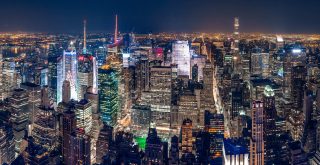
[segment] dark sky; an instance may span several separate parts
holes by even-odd
[[[1,0],[0,7],[0,32],[15,31],[41,32],[76,33],[80,33],[82,28],[82,22],[83,18],[87,18],[88,22],[88,30],[92,32],[112,32],[114,25],[114,16],[117,12],[119,16],[119,27],[120,31],[128,32],[133,30],[136,32],[186,32],[200,31],[213,32],[232,32],[233,17],[238,16],[240,19],[240,31],[245,32],[261,32],[284,33],[320,33],[320,0]]]

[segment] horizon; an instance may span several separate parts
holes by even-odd
[[[3,2],[0,8],[0,32],[12,32],[21,31],[25,32],[58,33],[80,33],[82,30],[82,21],[84,18],[88,20],[88,31],[99,32],[112,32],[114,27],[114,15],[118,13],[119,19],[119,31],[142,33],[158,33],[162,32],[183,33],[197,32],[224,33],[231,33],[233,28],[233,17],[240,17],[240,32],[250,33],[252,32],[271,33],[300,34],[316,34],[320,33],[320,24],[316,20],[320,20],[320,16],[317,12],[317,8],[320,4],[320,2],[315,0],[309,0],[302,2],[298,0],[285,0],[279,2],[278,0],[260,1],[244,0],[240,2],[235,0],[221,1],[217,1],[203,0],[199,2],[176,0],[174,1],[164,0],[160,2],[150,2],[146,0],[133,1],[125,0],[119,2],[99,0],[91,0],[47,1],[33,0],[29,1],[17,0],[13,0],[9,2]]]

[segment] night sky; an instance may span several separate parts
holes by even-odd
[[[245,32],[298,33],[320,33],[320,0],[1,0],[0,5],[0,32],[11,32],[16,31],[35,32],[68,33],[81,33],[82,27],[82,19],[88,18],[88,32],[112,32],[114,27],[114,15],[119,14],[119,30],[125,32],[133,31],[138,33],[157,32],[232,32],[233,17],[238,16],[240,19],[240,31]]]

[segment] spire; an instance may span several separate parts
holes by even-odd
[[[118,36],[117,38],[118,32],[118,15],[115,15],[115,30],[114,39],[114,43],[118,42],[117,41]]]
[[[85,18],[84,20],[84,30],[83,34],[84,32],[83,36],[84,34],[83,43],[83,53],[85,54],[87,49],[86,40],[86,26],[87,22]]]

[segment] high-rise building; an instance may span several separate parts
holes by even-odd
[[[26,83],[21,83],[20,87],[26,91],[28,95],[28,108],[30,113],[29,114],[29,118],[32,124],[34,123],[34,119],[35,113],[41,101],[41,96],[40,98],[41,92],[41,86],[33,83],[25,82]]]
[[[198,65],[196,64],[192,66],[192,76],[191,76],[193,81],[198,81]]]
[[[233,33],[235,42],[234,45],[234,50],[238,51],[239,49],[239,41],[240,39],[239,34],[240,36],[239,31],[239,25],[240,27],[239,19],[240,18],[236,17],[234,19],[234,35]]]
[[[169,153],[169,164],[172,165],[178,165],[179,163],[179,138],[177,136],[173,136],[171,139],[171,147]]]
[[[76,129],[76,116],[73,110],[73,109],[70,108],[70,109],[64,112],[62,118],[61,124],[62,128],[62,152],[63,160],[64,164],[68,164],[69,165],[73,164],[72,160],[75,155],[72,155],[72,148],[73,150],[71,143],[72,138],[72,134]]]
[[[191,63],[192,68],[191,75],[191,79],[195,72],[196,74],[197,72],[197,79],[194,79],[194,81],[199,81],[203,80],[203,69],[205,66],[207,58],[207,56],[202,55],[192,54]],[[197,67],[194,66],[196,65]]]
[[[278,146],[281,146],[280,142],[277,134],[278,132],[279,134],[280,130],[278,130],[276,125],[277,115],[275,104],[275,93],[271,86],[268,85],[265,87],[263,100],[264,118],[264,123],[263,127],[264,131],[263,134],[264,134],[265,156],[265,163],[270,164],[268,163],[276,162],[280,156],[277,149]]]
[[[27,145],[25,152],[23,154],[25,161],[26,164],[30,164],[40,165],[49,164],[49,158],[50,156],[48,151],[45,147],[38,144],[34,141],[33,137],[28,137],[27,139],[28,143],[28,147]]]
[[[154,164],[163,165],[164,163],[164,148],[163,143],[160,138],[157,134],[157,132],[155,128],[150,128],[146,142],[145,155],[144,160],[144,164]]]
[[[93,87],[94,85],[95,78],[94,75],[95,61],[95,57],[89,54],[82,54],[78,56],[78,67],[77,65],[78,71],[77,75],[78,83],[78,98],[81,99],[83,98],[85,93],[86,93],[88,87]]]
[[[50,96],[54,101],[57,105],[57,84],[58,82],[57,77],[58,77],[57,73],[58,61],[58,57],[60,56],[59,51],[57,47],[58,46],[54,44],[50,44],[49,46],[48,61],[48,85],[50,89]]]
[[[150,105],[140,105],[134,104],[131,109],[131,126],[132,130],[136,130],[136,133],[134,133],[135,135],[140,136],[146,136],[148,132],[151,120],[151,109]]]
[[[49,94],[50,88],[46,87],[41,90],[41,103],[36,109],[34,113],[34,122],[33,122],[31,135],[33,138],[35,143],[36,143],[44,147],[49,151],[51,151],[55,149],[58,145],[58,141],[57,134],[58,136],[57,119],[55,113],[55,108],[54,110],[53,105],[50,104]]]
[[[263,129],[264,115],[263,110],[264,112],[263,106],[263,102],[261,101],[254,101],[252,105],[252,110],[251,108],[252,114],[252,134],[250,140],[250,164],[253,165],[260,165],[264,164],[264,154],[265,148],[264,148]]]
[[[15,157],[15,143],[13,131],[12,127],[9,124],[2,122],[0,128],[0,164],[10,164],[14,161]]]
[[[184,75],[189,77],[190,79],[191,73],[190,75],[191,69],[191,64],[190,66],[191,56],[189,48],[189,44],[188,41],[177,41],[172,44],[172,63],[178,65],[178,75]]]
[[[103,67],[99,68],[99,110],[101,114],[101,118],[104,123],[114,127],[117,123],[117,117],[119,109],[119,105],[118,82],[118,75],[117,71],[111,68],[109,67],[111,66],[104,65]]]
[[[293,107],[296,112],[300,112],[302,111],[303,103],[304,92],[306,81],[306,77],[307,71],[305,67],[303,66],[295,66],[290,69],[292,70],[291,77],[291,100],[293,104]]]
[[[9,107],[8,105],[9,110],[8,110],[11,114],[10,120],[12,123],[13,131],[15,139],[15,149],[16,155],[17,155],[22,152],[23,147],[22,144],[23,137],[24,137],[27,130],[27,128],[29,121],[29,112],[30,114],[28,107],[28,95],[25,90],[21,89],[16,89],[13,91],[13,95],[9,98]]]
[[[217,159],[216,164],[220,158],[222,162],[223,153],[222,155],[223,148],[224,130],[224,116],[221,114],[215,114],[208,112],[210,111],[205,111],[205,128],[208,133],[209,133],[210,143],[209,151],[211,160],[212,159]]]
[[[286,53],[284,54],[283,71],[283,89],[284,97],[290,99],[291,99],[292,95],[292,78],[293,70],[292,72],[293,67],[300,66],[305,66],[306,64],[306,52],[305,48],[304,48],[299,45],[287,45],[284,49]]]
[[[196,122],[193,122],[193,126],[196,127],[198,126],[199,116],[199,111],[198,106],[197,99],[196,95],[189,90],[185,90],[181,96],[180,97],[178,103],[178,123],[182,123],[185,119],[189,119]]]
[[[259,48],[254,48],[251,53],[251,75],[263,76],[262,75],[262,68],[263,70],[262,66],[263,62],[262,64],[262,58],[261,51],[263,51]]]
[[[98,164],[103,162],[103,156],[105,156],[108,152],[109,148],[110,150],[110,145],[112,144],[113,140],[113,128],[107,125],[104,125],[102,129],[100,131],[98,139],[96,145],[96,163],[98,163]]]
[[[203,87],[201,91],[200,92],[200,112],[199,116],[200,120],[200,125],[203,126],[204,126],[204,114],[205,110],[207,110],[211,112],[216,112],[214,97],[213,92],[213,83],[214,69],[211,62],[207,61],[205,66],[203,69]]]
[[[160,131],[160,127],[164,127],[169,128],[171,119],[170,117],[171,107],[171,77],[172,69],[171,67],[159,66],[153,66],[150,70],[150,92],[144,93],[145,95],[149,95],[149,98],[141,100],[145,103],[149,103],[151,106],[151,111],[152,115],[151,120],[155,123],[156,127],[161,126],[156,130]]]
[[[181,150],[180,155],[187,153],[192,153],[193,149],[193,133],[192,135],[193,129],[193,124],[191,120],[189,119],[185,119],[182,124],[181,127]]]
[[[63,55],[59,60],[57,72],[58,77],[57,84],[57,101],[58,103],[61,102],[62,98],[62,87],[64,80],[68,80],[70,83],[70,85],[71,99],[78,100],[77,85],[77,56],[75,48],[73,44],[73,42],[71,42],[69,46],[68,50],[64,51],[63,54]]]
[[[82,165],[89,164],[87,165],[91,164],[91,148],[90,137],[86,135],[85,135],[83,131],[78,131],[80,132],[73,132],[71,135],[70,146],[71,144],[71,160],[70,158],[71,163],[70,165],[78,165],[84,164]]]
[[[298,141],[293,141],[295,142],[288,143],[288,152],[289,150],[287,157],[288,155],[289,159],[288,163],[291,165],[308,165],[308,160],[307,155],[301,148],[301,143]]]
[[[83,99],[78,102],[77,102],[75,106],[75,110],[77,121],[76,120],[77,128],[83,130],[84,130],[85,134],[90,134],[92,129],[93,124],[92,117],[92,106],[91,102],[85,99]]]
[[[149,90],[150,72],[148,58],[142,56],[138,61],[136,64],[135,70],[136,92],[136,99],[139,101],[141,101],[141,96],[143,91],[147,91]]]
[[[84,22],[84,34],[83,49],[82,54],[78,55],[77,78],[77,83],[78,100],[79,100],[83,99],[85,94],[87,91],[89,87],[91,87],[92,93],[97,93],[97,61],[96,57],[88,53],[86,43],[86,19]]]

